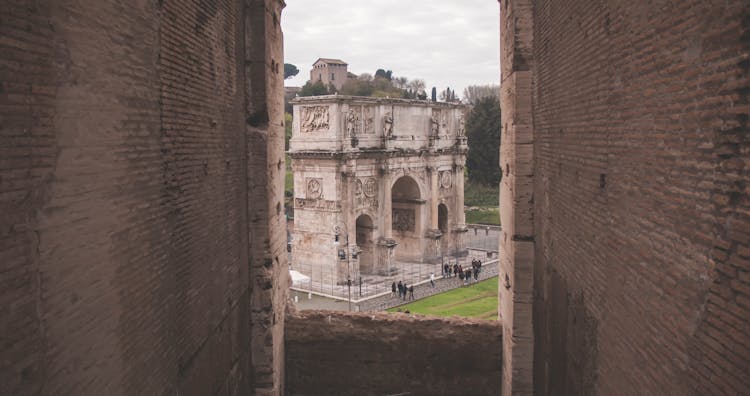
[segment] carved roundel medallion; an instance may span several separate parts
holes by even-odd
[[[375,179],[373,178],[368,178],[365,183],[363,189],[364,194],[368,197],[370,197],[370,198],[375,196],[377,192],[377,183]]]
[[[442,171],[440,175],[440,186],[445,189],[449,189],[451,187],[452,183],[452,176],[450,171]]]
[[[307,180],[307,199],[319,199],[322,195],[322,185],[320,179],[311,178]]]

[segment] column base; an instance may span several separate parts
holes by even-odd
[[[393,238],[381,238],[377,243],[377,261],[375,265],[375,272],[385,276],[390,276],[394,274],[394,249],[398,244]]]

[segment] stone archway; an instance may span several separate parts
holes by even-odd
[[[359,264],[360,272],[364,274],[370,274],[374,273],[374,253],[373,232],[375,228],[371,217],[365,213],[356,218],[356,244],[359,249]]]
[[[395,252],[396,259],[417,260],[421,261],[423,253],[422,238],[422,211],[425,201],[422,199],[419,186],[416,180],[410,176],[400,176],[393,185],[391,190],[392,208],[392,234],[398,246]]]
[[[448,210],[447,206],[443,203],[438,205],[438,228],[444,236],[448,231]]]

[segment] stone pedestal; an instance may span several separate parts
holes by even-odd
[[[426,239],[425,249],[424,254],[424,261],[428,263],[437,263],[441,262],[441,256],[445,253],[442,244],[442,240],[443,234],[441,230],[437,229],[432,229],[427,232]]]
[[[397,245],[396,240],[389,238],[383,238],[378,241],[376,249],[377,251],[377,258],[375,272],[381,275],[390,276],[393,274],[394,264],[393,260],[394,254],[394,250]]]
[[[468,229],[464,223],[455,227],[452,231],[454,234],[454,242],[455,244],[452,250],[451,255],[462,257],[468,255],[468,250],[466,247],[466,241]]]

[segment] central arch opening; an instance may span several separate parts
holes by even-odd
[[[393,184],[392,191],[392,234],[398,245],[395,254],[396,260],[414,260],[421,261],[423,248],[421,235],[424,231],[422,225],[422,207],[425,202],[421,197],[419,185],[411,176],[402,176]]]

